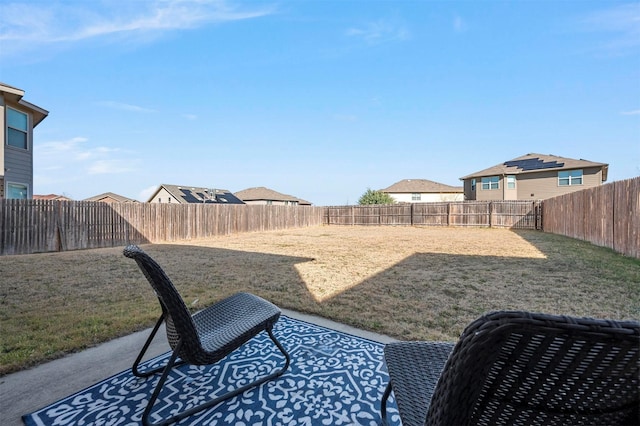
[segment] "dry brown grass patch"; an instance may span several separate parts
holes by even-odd
[[[201,308],[237,291],[250,291],[267,298],[282,307],[310,313],[404,339],[455,340],[466,324],[487,310],[516,309],[572,315],[625,319],[640,317],[640,262],[580,241],[539,232],[484,229],[393,227],[342,227],[332,226],[236,235],[195,241],[142,246],[161,264],[193,310]],[[154,295],[133,261],[122,256],[122,248],[3,257],[0,284],[0,375],[151,325],[159,313]]]

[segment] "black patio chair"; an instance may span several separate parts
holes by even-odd
[[[272,329],[282,312],[273,304],[257,296],[247,293],[238,293],[226,298],[203,310],[191,315],[185,304],[169,278],[157,263],[139,247],[131,245],[124,248],[124,255],[135,260],[154,290],[161,306],[162,313],[132,367],[133,374],[139,377],[148,377],[162,370],[162,374],[147,405],[143,415],[143,425],[164,425],[175,422],[227,400],[280,375],[288,368],[290,361],[288,353],[274,335]],[[229,392],[155,423],[150,422],[150,416],[154,405],[171,370],[174,366],[184,363],[195,365],[209,365],[217,362],[263,331],[266,331],[273,342],[284,356],[284,366],[263,377]],[[172,353],[166,365],[145,371],[139,371],[139,365],[152,340],[163,322],[165,322],[168,341],[172,349]]]
[[[393,390],[403,425],[545,425],[639,425],[640,323],[633,321],[618,321],[560,316],[514,311],[501,311],[485,315],[468,325],[455,346],[429,342],[399,342],[386,345],[384,350],[390,381],[383,395],[381,413],[385,423],[387,400]]]

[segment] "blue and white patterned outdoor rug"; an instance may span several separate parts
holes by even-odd
[[[389,377],[383,359],[383,345],[379,343],[283,316],[274,328],[274,332],[291,356],[291,366],[282,376],[200,413],[182,420],[178,425],[380,425],[380,401]],[[237,387],[257,375],[264,375],[283,364],[284,358],[275,347],[266,333],[262,333],[221,362],[211,366],[197,366],[183,365],[173,369],[153,410],[163,416],[177,409],[181,411],[227,389]],[[158,379],[158,375],[147,379],[138,378],[125,371],[55,403],[23,417],[26,425],[96,425],[107,426],[140,424],[143,411]],[[390,397],[387,416],[390,425],[400,424],[394,400]],[[143,367],[161,364],[167,360],[169,353],[144,363]]]

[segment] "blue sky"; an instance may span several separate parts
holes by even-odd
[[[34,134],[34,194],[57,193],[81,199],[109,191],[145,201],[160,183],[241,190],[260,185],[322,205],[355,204],[367,188],[381,189],[403,179],[427,179],[451,185],[461,185],[460,177],[531,152],[609,163],[609,182],[640,176],[640,3],[608,1],[304,1],[140,0],[16,1],[0,0],[0,81],[25,90],[25,99],[51,112]]]

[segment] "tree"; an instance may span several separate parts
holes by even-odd
[[[394,204],[395,200],[388,194],[377,190],[373,190],[368,188],[364,194],[360,197],[358,201],[359,205],[384,204]]]

